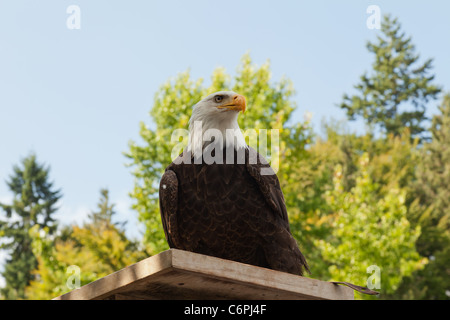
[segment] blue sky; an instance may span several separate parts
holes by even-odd
[[[128,235],[139,238],[135,212],[131,210],[128,194],[133,188],[133,177],[124,165],[127,161],[123,154],[129,140],[138,140],[139,121],[151,124],[148,115],[156,90],[167,79],[189,68],[193,78],[208,78],[216,67],[223,66],[233,75],[243,53],[249,52],[255,63],[261,64],[270,59],[274,82],[284,75],[292,80],[297,93],[295,97],[298,107],[293,120],[302,120],[305,111],[313,112],[313,124],[318,132],[322,118],[345,119],[344,113],[337,106],[344,92],[350,92],[361,74],[370,68],[371,58],[365,47],[367,40],[374,39],[378,31],[366,28],[368,5],[379,5],[382,14],[389,13],[399,18],[405,32],[413,37],[413,42],[424,60],[433,57],[437,83],[450,91],[450,2],[434,0],[424,1],[329,0],[317,1],[218,1],[194,0],[190,1],[32,0],[0,1],[0,201],[9,202],[12,197],[4,182],[12,171],[12,166],[34,150],[39,160],[51,165],[51,178],[64,195],[57,217],[62,223],[81,222],[89,211],[96,208],[100,188],[109,187],[112,200],[117,204],[118,220],[129,220]],[[68,5],[78,5],[81,11],[81,30],[69,30],[66,25]],[[428,114],[434,113],[437,109],[432,105]],[[357,129],[359,125],[349,124],[350,128]]]

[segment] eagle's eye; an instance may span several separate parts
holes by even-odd
[[[223,100],[225,98],[221,95],[217,95],[214,97],[214,101],[217,103],[221,103]]]

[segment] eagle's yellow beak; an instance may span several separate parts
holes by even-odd
[[[240,111],[245,112],[246,108],[246,100],[244,96],[237,94],[232,98],[233,100],[232,102],[218,107],[220,109],[224,109],[236,111]]]

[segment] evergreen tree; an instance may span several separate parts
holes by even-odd
[[[91,225],[102,226],[106,224],[110,224],[119,227],[120,231],[123,232],[123,228],[125,227],[126,221],[122,222],[117,222],[113,223],[112,220],[113,217],[116,213],[115,208],[114,210],[115,205],[110,203],[109,194],[109,189],[101,189],[100,192],[101,195],[99,203],[97,205],[99,211],[92,211],[88,216]]]
[[[80,271],[79,278],[81,286],[89,283],[150,256],[137,242],[126,237],[124,230],[117,226],[123,223],[112,223],[111,218],[115,215],[114,204],[110,203],[108,190],[102,189],[97,211],[93,211],[88,217],[88,221],[81,226],[75,225],[61,229],[56,236],[49,235],[46,228],[40,231],[34,227],[30,233],[33,240],[32,244],[33,250],[38,259],[38,267],[34,272],[35,278],[26,289],[26,296],[31,299],[50,299],[65,293],[73,289],[67,282],[71,274],[67,272],[69,266],[78,266]]]
[[[83,229],[74,225],[74,235],[77,235],[79,243],[87,249],[94,253],[95,257],[100,261],[108,266],[113,272],[125,267],[129,264],[136,262],[137,257],[142,258],[145,252],[138,252],[138,243],[132,241],[127,238],[123,227],[125,223],[113,223],[112,218],[115,213],[114,204],[110,204],[108,189],[102,189],[100,200],[98,205],[99,211],[93,212],[89,215],[89,222],[84,224]]]
[[[50,234],[56,230],[56,224],[53,215],[56,210],[56,203],[61,198],[60,190],[53,189],[53,183],[49,182],[49,168],[37,162],[36,155],[32,154],[23,160],[21,166],[14,166],[13,173],[9,178],[7,184],[14,196],[12,204],[0,204],[6,215],[6,220],[0,220],[0,236],[3,241],[0,249],[6,249],[10,255],[6,262],[2,275],[5,279],[6,286],[0,290],[6,299],[21,299],[26,298],[24,289],[33,278],[32,271],[36,268],[37,262],[32,250],[29,232],[32,227],[37,225],[41,228],[46,228]]]
[[[419,64],[419,55],[415,53],[415,47],[412,43],[410,37],[406,37],[401,30],[401,26],[397,19],[393,19],[389,16],[385,16],[381,26],[381,35],[377,37],[377,42],[368,42],[367,47],[369,51],[374,54],[373,73],[361,75],[360,82],[355,87],[358,93],[352,96],[345,94],[340,107],[346,110],[348,118],[354,121],[357,116],[363,118],[366,123],[373,127],[377,127],[386,133],[392,133],[396,135],[400,135],[404,127],[408,127],[412,137],[421,136],[425,129],[423,123],[427,118],[425,114],[427,103],[437,98],[440,88],[432,84],[435,75],[429,75],[432,67],[432,59],[426,60],[423,64]]]

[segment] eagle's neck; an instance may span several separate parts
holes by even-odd
[[[223,112],[223,114],[215,115],[212,117],[206,117],[199,115],[190,119],[189,124],[189,140],[188,149],[192,154],[201,146],[202,150],[209,144],[211,143],[211,140],[217,141],[219,148],[233,148],[237,151],[241,148],[248,148],[244,137],[237,122],[238,112]]]

